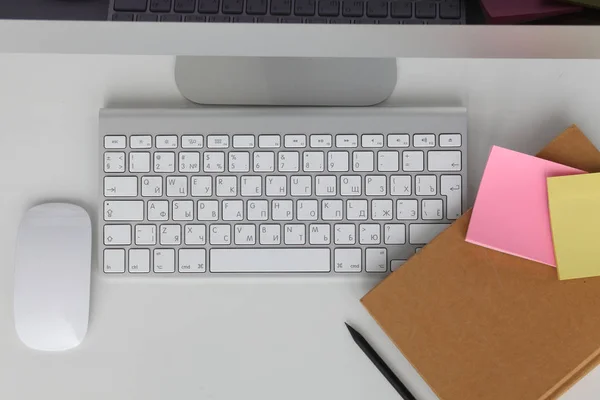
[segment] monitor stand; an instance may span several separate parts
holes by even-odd
[[[397,67],[395,58],[302,58],[256,57],[192,56],[177,56],[175,67],[175,81],[182,95],[193,102],[202,104],[237,105],[332,106],[365,106],[377,104],[388,98],[395,89],[397,77]]]

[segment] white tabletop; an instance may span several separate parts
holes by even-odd
[[[173,57],[161,56],[0,55],[0,222],[0,356],[0,399],[120,400],[209,399],[303,400],[308,399],[397,400],[397,394],[352,342],[343,321],[354,323],[421,400],[437,399],[358,302],[373,285],[374,281],[222,279],[205,282],[120,281],[93,275],[90,330],[81,347],[69,352],[48,354],[31,351],[19,342],[13,327],[12,297],[15,238],[22,213],[31,205],[50,200],[67,200],[83,205],[95,219],[98,209],[98,184],[97,113],[101,107],[172,107],[189,106],[178,94],[173,78]],[[570,124],[577,123],[596,145],[600,145],[600,61],[462,60],[411,60],[399,62],[399,82],[391,103],[404,106],[466,106],[469,110],[469,186],[472,199],[490,145],[496,144],[533,154]],[[593,400],[600,391],[600,368],[578,383],[563,400]]]

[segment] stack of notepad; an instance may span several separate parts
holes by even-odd
[[[478,192],[466,237],[469,242],[558,268],[559,279],[591,277],[600,275],[600,247],[596,243],[600,230],[600,174],[588,174],[582,170],[495,146],[491,151]]]
[[[595,275],[596,251],[591,244],[600,225],[595,205],[600,186],[596,184],[600,175],[588,172],[600,172],[600,153],[577,127],[571,127],[542,150],[535,158],[499,148],[492,149],[473,211],[467,212],[362,299],[363,304],[441,400],[554,400],[597,365],[600,356],[600,278],[557,280],[557,266],[561,279]]]

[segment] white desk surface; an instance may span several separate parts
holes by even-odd
[[[7,400],[51,399],[72,400],[256,399],[265,400],[346,399],[399,399],[396,393],[353,343],[343,323],[347,320],[359,328],[421,400],[437,399],[359,303],[359,298],[375,285],[375,281],[287,280],[222,280],[207,282],[122,282],[93,275],[90,330],[84,343],[74,351],[52,354],[33,352],[20,343],[13,328],[12,296],[15,237],[22,213],[33,204],[50,200],[66,200],[84,205],[95,219],[98,209],[98,171],[97,109],[107,106],[170,107],[189,106],[179,95],[173,80],[173,57],[163,56],[0,55],[0,63],[0,243],[0,395]],[[490,145],[497,144],[533,154],[571,123],[577,123],[596,145],[600,145],[600,61],[459,60],[414,60],[399,62],[399,82],[391,103],[406,106],[467,106],[469,110],[469,170],[472,199]],[[562,400],[596,400],[600,391],[600,368],[578,383]]]

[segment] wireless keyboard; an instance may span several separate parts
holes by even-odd
[[[205,0],[110,0],[108,20],[119,21],[203,22],[238,23],[298,23],[321,24],[465,24],[465,0],[367,0]]]
[[[465,109],[410,109],[373,107],[369,108],[276,108],[165,110],[101,110],[100,131],[103,164],[101,181],[102,193],[99,244],[100,267],[105,274],[202,276],[232,274],[383,274],[394,270],[462,214],[465,203],[467,122]]]

